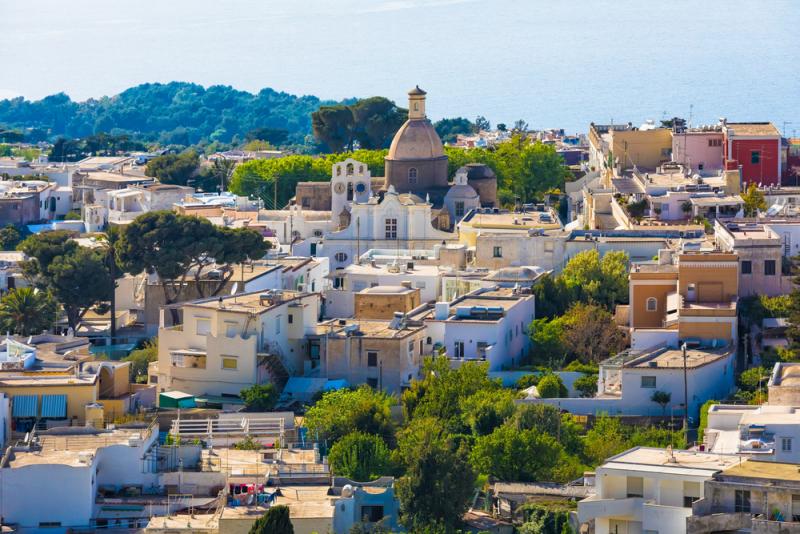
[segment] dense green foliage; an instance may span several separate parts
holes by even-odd
[[[239,195],[256,197],[262,199],[268,208],[281,209],[295,194],[296,186],[299,181],[330,181],[332,164],[351,157],[366,164],[373,176],[382,176],[384,172],[384,160],[387,150],[362,150],[351,152],[336,153],[321,157],[315,157],[304,155],[293,155],[277,159],[253,160],[237,166],[232,175],[230,182],[230,190]]]
[[[702,441],[704,438],[704,433],[708,423],[708,412],[710,408],[714,405],[719,404],[719,401],[711,399],[707,401],[701,406],[700,411],[699,423],[697,431],[697,436],[699,441]]]
[[[568,392],[561,379],[558,375],[550,373],[542,377],[537,384],[537,389],[541,398],[562,398],[566,397]]]
[[[167,304],[178,300],[186,289],[185,281],[191,271],[194,282],[194,286],[201,297],[216,296],[233,275],[233,269],[227,269],[215,284],[198,283],[205,269],[213,265],[212,259],[219,265],[229,265],[262,258],[267,251],[268,244],[257,231],[245,228],[235,229],[216,226],[204,218],[176,214],[170,211],[153,211],[141,215],[124,228],[115,246],[119,261],[125,271],[136,276],[143,271],[158,274]]]
[[[468,119],[461,117],[456,118],[446,118],[435,122],[434,127],[437,133],[440,137],[443,143],[453,143],[456,141],[459,134],[471,134],[476,126]]]
[[[575,389],[579,392],[581,397],[588,398],[594,397],[597,392],[598,380],[599,376],[596,374],[589,374],[576,379],[573,385]]]
[[[173,154],[167,154],[151,159],[147,164],[145,171],[145,175],[157,178],[160,182],[167,184],[186,185],[199,169],[199,157],[195,152],[190,150],[179,155]]]
[[[240,397],[245,403],[246,411],[253,412],[262,412],[269,411],[273,409],[278,400],[279,394],[277,390],[273,384],[269,383],[265,384],[255,384],[240,391]]]
[[[22,233],[13,225],[10,224],[0,229],[0,249],[7,251],[15,250],[18,245],[22,240]]]
[[[105,262],[104,255],[99,251],[78,247],[68,232],[58,231],[32,235],[19,244],[19,249],[27,254],[30,259],[23,266],[23,270],[28,278],[40,289],[49,291],[61,304],[66,315],[69,327],[75,330],[80,320],[90,308],[110,299],[114,286],[114,282]]]
[[[394,427],[391,417],[392,398],[384,393],[375,391],[365,385],[355,389],[342,389],[325,393],[305,414],[305,424],[314,437],[320,441],[326,440],[329,444],[333,444],[345,436],[354,432],[360,432],[379,436],[386,440],[392,439]]]
[[[57,309],[57,303],[49,291],[41,291],[28,287],[23,287],[10,290],[0,298],[0,326],[3,332],[16,334],[24,336],[38,334],[52,327],[56,319]]]
[[[131,362],[131,381],[138,383],[146,383],[148,378],[148,365],[152,362],[158,361],[158,339],[154,338],[148,341],[140,348],[132,351],[124,360]]]
[[[76,102],[63,93],[49,96],[37,101],[28,101],[21,97],[0,101],[0,123],[15,128],[33,129],[36,135],[63,136],[71,138],[83,138],[102,132],[117,134],[128,134],[139,139],[167,145],[191,145],[216,141],[228,143],[245,138],[249,132],[267,129],[287,132],[288,143],[303,143],[311,131],[311,113],[326,103],[313,96],[296,96],[266,88],[255,94],[225,86],[212,86],[205,88],[199,85],[185,82],[172,82],[167,84],[151,83],[132,87],[115,96]]]
[[[256,520],[248,532],[248,534],[294,534],[294,529],[290,519],[290,511],[288,507],[284,505],[276,505],[270,507],[263,516]]]
[[[564,361],[577,361],[583,364],[596,364],[621,350],[625,345],[624,336],[618,328],[612,316],[605,308],[592,304],[583,304],[579,302],[574,305],[561,316],[552,319],[542,318],[534,320],[531,329],[534,344],[533,357],[535,361],[549,364],[550,368],[559,368]]]
[[[572,530],[569,524],[569,518],[570,512],[576,510],[576,503],[569,501],[545,501],[541,502],[533,502],[522,505],[521,510],[527,520],[516,530],[520,534],[572,534]]]
[[[371,97],[348,104],[341,104],[330,106],[323,106],[311,114],[313,134],[326,151],[335,153],[354,150],[356,143],[363,149],[382,149],[388,147],[394,135],[407,118],[408,110],[400,108],[393,102],[383,97]]]
[[[391,465],[390,452],[384,440],[379,436],[356,431],[346,435],[334,444],[330,451],[328,459],[333,473],[338,476],[346,477],[352,480],[364,482],[373,480],[381,476],[391,474]]]

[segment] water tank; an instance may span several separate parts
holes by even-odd
[[[450,307],[448,302],[436,302],[435,307],[434,319],[439,320],[446,320],[449,315],[449,311]]]

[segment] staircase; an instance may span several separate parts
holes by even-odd
[[[274,384],[278,391],[282,391],[288,381],[290,375],[280,356],[270,352],[265,354],[259,354],[259,356],[269,377],[271,383]]]

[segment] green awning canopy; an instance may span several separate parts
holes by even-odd
[[[13,402],[12,417],[18,418],[37,417],[38,400],[38,395],[19,395],[14,397],[13,398]]]
[[[42,395],[41,418],[52,418],[61,419],[66,418],[66,414],[67,396],[63,394],[59,395]]]

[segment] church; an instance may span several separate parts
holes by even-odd
[[[351,159],[332,165],[331,182],[302,182],[297,185],[295,203],[303,210],[330,211],[332,231],[327,232],[314,248],[317,254],[329,257],[332,269],[341,268],[358,261],[359,256],[371,248],[424,249],[458,237],[453,232],[456,223],[472,209],[496,206],[497,180],[491,169],[481,164],[470,164],[457,171],[453,182],[449,182],[447,157],[440,138],[426,114],[426,92],[417,86],[408,93],[409,103],[408,119],[395,134],[385,160],[385,177],[373,177],[364,163]]]

